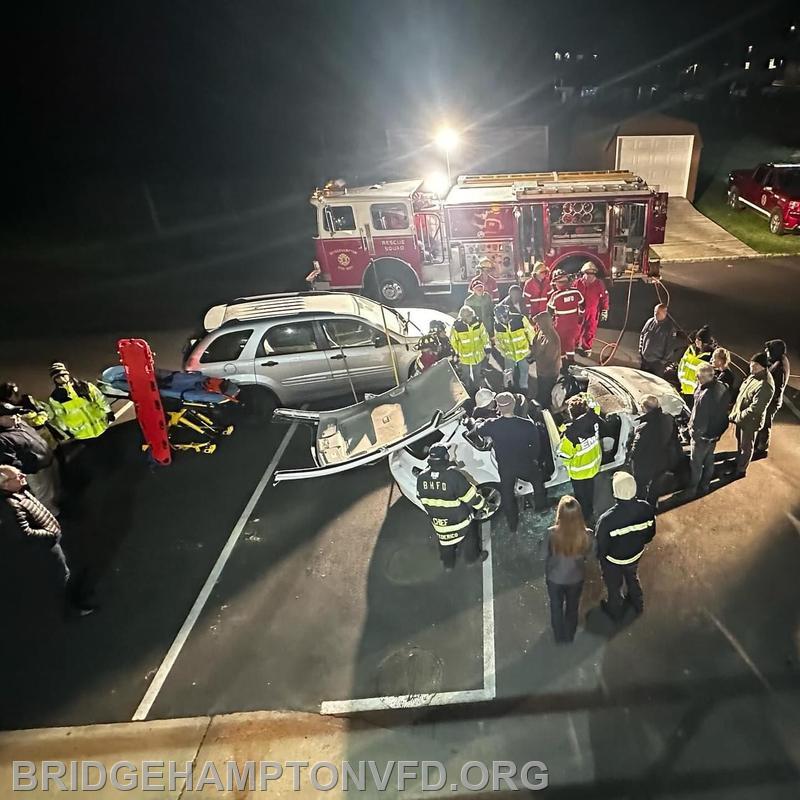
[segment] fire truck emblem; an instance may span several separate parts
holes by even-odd
[[[343,267],[347,267],[351,264],[351,260],[350,256],[346,253],[340,253],[337,258],[339,265]]]

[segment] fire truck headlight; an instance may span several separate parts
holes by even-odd
[[[446,175],[442,173],[434,173],[426,178],[424,182],[424,187],[438,196],[443,198],[449,188],[449,183]]]

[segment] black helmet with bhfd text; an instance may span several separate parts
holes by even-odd
[[[570,276],[564,270],[560,269],[556,269],[552,274],[551,278],[551,282],[558,283],[565,281],[569,282]]]

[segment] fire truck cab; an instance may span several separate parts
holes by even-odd
[[[470,283],[482,258],[490,258],[498,283],[507,285],[526,278],[535,260],[575,273],[586,260],[594,262],[607,281],[658,275],[658,262],[651,257],[649,245],[663,242],[666,223],[667,195],[651,188],[631,171],[608,172],[563,172],[460,176],[443,200],[425,189],[422,180],[388,182],[350,189],[338,182],[315,191],[310,200],[317,212],[316,261],[309,280],[326,289],[363,290],[385,303],[397,304],[418,290],[431,294],[452,292],[453,287]]]

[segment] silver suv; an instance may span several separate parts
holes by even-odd
[[[204,335],[192,341],[184,365],[185,369],[198,371],[209,377],[230,379],[241,385],[244,404],[269,417],[276,406],[298,406],[304,403],[353,393],[382,392],[395,384],[395,363],[400,381],[405,381],[418,354],[414,347],[419,337],[428,331],[431,320],[441,320],[449,330],[454,320],[450,315],[429,308],[391,309],[361,296],[343,293],[306,292],[268,295],[238,299],[230,304],[212,307],[204,317]]]

